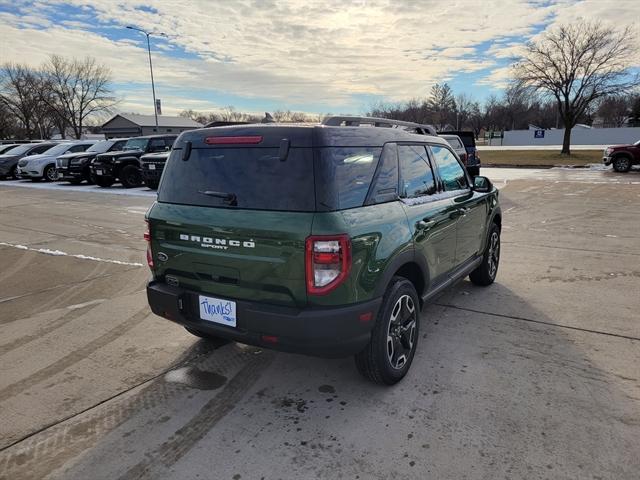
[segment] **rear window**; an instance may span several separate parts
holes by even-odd
[[[313,170],[313,157],[311,148],[292,148],[286,161],[279,160],[279,148],[209,148],[207,149],[193,149],[187,162],[182,160],[182,149],[174,150],[168,160],[158,194],[158,201],[163,202],[198,206],[285,211],[315,211],[315,204]]]
[[[225,148],[193,149],[188,161],[181,161],[182,149],[176,150],[169,157],[157,199],[162,202],[201,206],[283,211],[333,211],[363,206],[382,151],[380,147],[328,147],[315,149],[307,148],[292,148],[286,161],[279,160],[279,148]]]
[[[460,134],[459,136],[464,144],[465,147],[475,147],[475,139],[472,132],[468,134]]]
[[[458,138],[445,138],[446,141],[455,149],[459,149],[463,148],[463,146]]]

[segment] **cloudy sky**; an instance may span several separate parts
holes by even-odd
[[[121,111],[152,113],[146,42],[144,35],[124,28],[129,25],[167,35],[151,39],[157,96],[162,99],[164,114],[175,114],[184,109],[211,111],[226,105],[253,112],[287,109],[321,113],[362,113],[375,102],[426,96],[434,82],[448,82],[456,93],[465,92],[480,100],[500,91],[509,75],[509,66],[520,45],[554,25],[583,18],[604,23],[640,26],[640,0],[350,0],[54,0],[38,1],[0,0],[0,64],[9,61],[38,65],[53,53],[73,57],[93,56],[111,69]]]

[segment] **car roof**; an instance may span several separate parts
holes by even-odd
[[[409,132],[403,129],[397,128],[366,126],[329,126],[317,124],[298,124],[263,123],[195,129],[183,132],[178,139],[174,148],[180,148],[187,142],[191,142],[194,148],[202,148],[206,146],[205,139],[209,137],[225,137],[262,136],[260,144],[248,145],[253,147],[272,148],[278,147],[283,139],[287,139],[292,147],[362,146],[380,147],[389,142],[429,142],[441,144],[447,143],[438,136],[424,135]]]
[[[145,139],[162,138],[166,138],[170,137],[174,138],[178,136],[178,134],[158,134],[154,135],[146,135],[144,136],[130,137],[125,140],[134,139]]]

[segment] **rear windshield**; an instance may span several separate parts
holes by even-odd
[[[364,204],[382,149],[378,147],[340,147],[312,148],[292,148],[286,160],[280,161],[278,148],[227,148],[193,149],[188,161],[181,161],[182,149],[176,150],[169,157],[157,199],[162,202],[202,206],[284,211],[332,211],[358,207]]]
[[[211,148],[209,149],[193,149],[188,161],[182,161],[182,149],[173,151],[167,163],[158,195],[158,201],[163,202],[190,205],[231,208],[289,211],[315,211],[315,204],[312,148],[292,148],[285,162],[279,159],[279,148]]]
[[[465,146],[466,147],[475,147],[475,139],[473,133],[469,132],[468,134],[464,134],[464,133],[458,135],[461,139]]]
[[[458,138],[445,138],[446,141],[455,149],[459,149],[463,148],[463,146]]]

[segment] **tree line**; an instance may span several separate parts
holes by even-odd
[[[190,109],[181,111],[179,115],[185,118],[189,118],[204,125],[214,122],[238,122],[257,123],[263,121],[264,115],[260,115],[239,111],[233,106],[227,106],[215,112],[201,112]],[[327,115],[323,114],[313,114],[288,110],[279,109],[269,113],[275,122],[281,122],[302,123],[306,122],[319,122]]]
[[[491,95],[483,102],[475,100],[470,95],[463,93],[455,95],[449,84],[435,84],[427,98],[414,98],[404,102],[392,103],[377,103],[370,108],[365,115],[434,125],[439,131],[450,130],[462,130],[473,131],[477,137],[484,131],[503,131],[525,129],[531,124],[543,129],[564,128],[565,124],[555,102],[544,97],[533,90],[514,83],[507,87],[501,95]],[[577,123],[605,127],[640,126],[640,94],[630,92],[607,96],[594,103],[577,117]]]
[[[97,63],[94,58],[68,59],[58,55],[51,55],[46,63],[37,68],[17,63],[6,63],[0,67],[0,138],[50,138],[55,129],[64,137],[69,130],[74,137],[80,139],[89,120],[101,114],[110,113],[116,102],[110,88],[111,74],[108,68]]]

